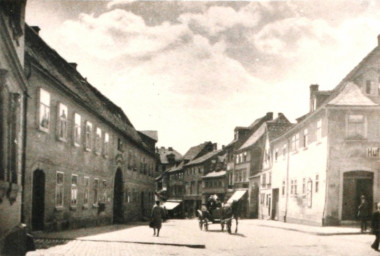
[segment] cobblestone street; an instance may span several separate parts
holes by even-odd
[[[76,230],[57,233],[37,233],[36,245],[39,249],[34,252],[29,252],[27,256],[56,255],[181,255],[285,255],[289,256],[304,255],[335,255],[350,255],[354,256],[361,255],[379,255],[379,253],[372,250],[369,246],[373,239],[373,235],[359,234],[355,228],[320,228],[258,220],[241,220],[239,224],[239,233],[230,235],[225,232],[221,233],[219,224],[210,225],[208,232],[200,231],[196,220],[170,220],[164,224],[160,237],[153,237],[151,229],[143,224],[110,226],[97,228]]]

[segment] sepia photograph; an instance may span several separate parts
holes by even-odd
[[[343,256],[380,255],[380,0],[253,0],[239,1],[133,0],[0,0],[0,256],[176,256]]]

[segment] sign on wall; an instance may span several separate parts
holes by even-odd
[[[371,158],[378,158],[380,155],[380,147],[370,147],[372,148],[368,148],[367,152],[367,156]]]

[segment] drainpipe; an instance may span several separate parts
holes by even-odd
[[[327,140],[326,146],[327,148],[327,157],[325,175],[325,194],[323,210],[322,217],[322,226],[326,226],[326,209],[328,194],[328,179],[327,179],[329,163],[330,163],[330,157],[329,138],[329,126],[328,122],[329,116],[329,112],[327,108],[325,110],[326,116]],[[323,126],[322,124],[321,131],[322,132],[323,130]],[[342,186],[340,186],[340,189],[342,189]],[[340,204],[342,203],[338,200],[338,201]],[[321,181],[322,180],[318,181],[321,182]]]

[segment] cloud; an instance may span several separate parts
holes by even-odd
[[[180,24],[172,25],[166,22],[158,26],[147,26],[141,17],[129,12],[119,9],[115,9],[96,17],[86,14],[81,14],[78,21],[66,21],[61,28],[61,34],[65,34],[67,43],[74,44],[90,54],[96,55],[100,59],[108,60],[125,55],[134,58],[145,58],[162,51],[169,47],[175,47],[175,45],[187,40],[191,35],[186,26]]]
[[[196,30],[203,31],[210,35],[214,36],[231,28],[235,26],[253,27],[256,26],[260,18],[257,13],[253,12],[248,12],[244,8],[239,11],[234,10],[232,7],[216,6],[212,6],[204,13],[186,13],[181,15],[178,19],[179,21],[192,27]]]

